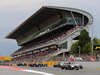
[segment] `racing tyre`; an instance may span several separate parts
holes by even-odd
[[[64,68],[65,67],[61,67],[62,71]]]
[[[68,68],[65,69],[68,70]]]
[[[79,68],[75,69],[78,70],[79,70]]]
[[[80,69],[83,69],[83,66],[80,66]]]
[[[75,67],[76,70],[79,70],[79,67]]]

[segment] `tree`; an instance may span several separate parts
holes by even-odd
[[[70,52],[70,54],[78,54],[79,53],[79,49],[78,46],[82,47],[81,48],[81,54],[87,54],[91,53],[92,50],[91,39],[89,36],[89,34],[84,28],[80,33],[79,37],[79,41],[76,42],[72,44]]]
[[[89,37],[89,33],[84,29],[80,32],[79,39],[79,43],[78,44],[80,47],[84,47],[86,43],[87,44],[89,42],[91,42],[91,38]]]
[[[84,28],[80,33],[79,37],[79,41],[78,46],[82,47],[81,48],[81,54],[83,54],[91,52],[90,50],[91,48],[90,44],[91,46],[91,37],[90,39],[89,34]],[[88,45],[89,45],[89,46],[88,47]]]
[[[93,43],[95,45],[100,45],[100,39],[99,39],[95,37],[94,36]]]
[[[74,43],[73,43],[71,47],[70,54],[78,54],[79,52],[78,45],[78,41]]]
[[[93,40],[93,44],[95,45],[98,44],[98,39],[95,37]]]
[[[92,47],[91,43],[88,42],[87,45],[86,43],[82,50],[83,52],[81,53],[86,54],[90,54],[92,51]]]

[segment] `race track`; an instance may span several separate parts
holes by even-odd
[[[100,68],[88,68],[88,67],[81,70],[61,70],[60,68],[46,67],[26,67],[22,66],[24,67],[17,67],[18,69],[19,70],[13,69],[0,68],[0,75],[100,75]]]

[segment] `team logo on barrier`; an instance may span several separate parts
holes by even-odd
[[[11,60],[11,57],[4,57],[0,56],[0,60]]]
[[[100,45],[94,45],[94,50],[100,50]]]

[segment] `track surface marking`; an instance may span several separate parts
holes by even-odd
[[[7,66],[0,66],[0,68],[6,69],[17,70],[21,71],[26,72],[34,73],[44,75],[54,75],[54,74],[43,72],[39,71],[31,70],[20,68],[13,67]]]

